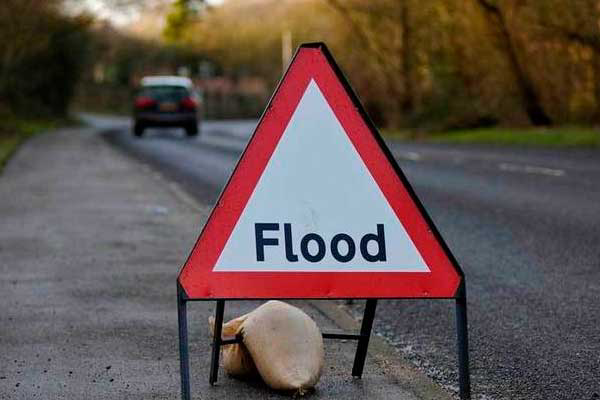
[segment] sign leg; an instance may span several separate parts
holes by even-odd
[[[456,312],[457,334],[458,359],[459,375],[459,382],[460,400],[468,400],[471,398],[470,387],[470,374],[469,367],[468,344],[467,306],[466,301],[466,296],[464,294],[456,299]]]
[[[224,308],[225,300],[217,300],[216,309],[215,322],[213,342],[211,363],[209,381],[211,385],[215,384],[218,378],[219,360],[220,351],[221,343],[221,339],[223,320]]]
[[[358,344],[352,371],[352,376],[361,378],[366,357],[374,318],[377,304],[377,299],[367,299],[360,332],[361,337],[358,341]]]
[[[187,306],[186,301],[182,295],[180,287],[178,287],[177,299],[178,319],[179,342],[180,362],[181,392],[181,396],[182,400],[190,400],[189,362],[188,341],[187,318]]]

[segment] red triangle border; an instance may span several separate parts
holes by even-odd
[[[247,146],[222,193],[178,277],[178,281],[188,299],[253,299],[334,298],[456,298],[464,278],[462,271],[375,128],[326,47],[323,43],[311,43],[300,47],[270,101]],[[358,152],[427,264],[431,272],[213,272],[212,270],[237,222],[311,79],[315,81]]]

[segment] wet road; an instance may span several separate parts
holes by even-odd
[[[473,389],[476,396],[489,399],[600,399],[600,152],[591,150],[541,150],[402,143],[391,141],[389,145],[406,175],[465,271],[468,290]],[[128,119],[85,116],[88,122],[98,127],[109,141],[155,166],[165,175],[180,182],[185,189],[203,202],[213,202],[230,173],[254,127],[255,121],[204,122],[202,136],[189,140],[181,132],[149,130],[141,141],[131,137]],[[455,342],[453,304],[448,301],[381,301],[375,329],[390,340],[403,355],[444,385],[456,385]]]

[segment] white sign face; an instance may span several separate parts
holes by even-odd
[[[347,272],[430,272],[428,267],[350,140],[313,79],[305,91],[279,142],[215,265],[214,271]]]

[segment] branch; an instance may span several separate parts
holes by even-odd
[[[539,22],[541,27],[548,30],[553,31],[553,33],[561,35],[565,39],[569,41],[578,43],[582,45],[587,46],[597,52],[600,52],[600,35],[590,35],[577,31],[567,28],[559,26],[554,24],[543,23]]]

